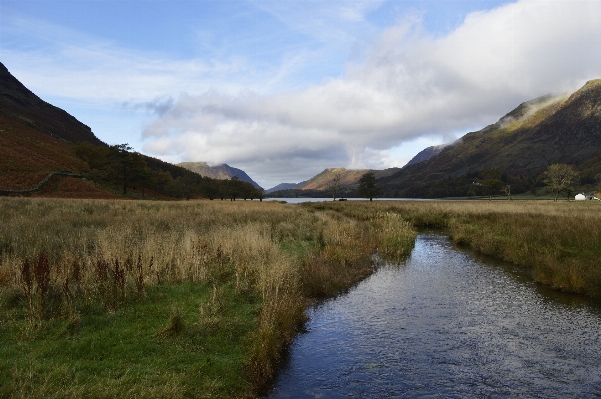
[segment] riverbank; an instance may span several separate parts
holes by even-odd
[[[601,296],[601,205],[597,201],[565,202],[558,203],[542,201],[432,201],[423,202],[400,201],[396,202],[362,202],[302,204],[314,210],[332,210],[359,220],[366,220],[380,212],[395,213],[415,227],[433,227],[446,229],[456,243],[469,247],[477,251],[521,266],[528,270],[535,281],[561,291],[583,294],[597,298]]]
[[[358,221],[335,212],[266,202],[236,201],[162,202],[1,198],[0,203],[0,342],[4,351],[0,361],[0,397],[9,397],[252,397],[273,378],[282,352],[305,321],[305,304],[314,299],[330,296],[355,284],[373,271],[372,256],[374,250],[392,259],[400,259],[412,249],[416,231],[396,213],[380,212]]]

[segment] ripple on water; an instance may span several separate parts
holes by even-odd
[[[384,267],[346,294],[309,310],[308,332],[298,337],[291,349],[288,361],[268,398],[369,398],[442,397],[446,398],[485,397],[581,397],[601,395],[601,313],[599,307],[580,299],[539,289],[535,284],[512,272],[509,267],[455,248],[445,236],[436,234],[421,234],[410,257],[405,264]]]

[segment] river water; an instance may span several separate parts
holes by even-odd
[[[558,293],[538,286],[510,266],[457,249],[446,236],[434,233],[419,234],[411,257],[403,264],[385,266],[347,293],[310,309],[307,332],[300,335],[292,346],[286,363],[268,398],[480,398],[484,397],[563,398],[601,397],[601,306],[578,296]]]

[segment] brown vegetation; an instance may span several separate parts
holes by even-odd
[[[0,189],[15,190],[31,188],[52,171],[60,170],[83,171],[87,170],[87,165],[70,151],[71,144],[45,133],[41,132],[15,120],[0,115]]]
[[[66,176],[54,176],[40,191],[30,194],[31,197],[61,198],[82,199],[128,199],[130,198],[112,193],[105,188],[97,185],[88,180]]]

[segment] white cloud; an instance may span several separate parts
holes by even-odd
[[[264,83],[280,72],[280,65],[274,65],[272,69],[257,69],[242,55],[227,55],[220,58],[208,58],[172,59],[167,54],[145,52],[121,46],[114,42],[35,19],[28,20],[16,17],[3,17],[0,26],[0,54],[3,62],[26,86],[35,90],[38,95],[72,99],[98,107],[110,108],[123,103],[143,103],[156,98],[168,96],[186,91],[200,93],[218,87],[223,93],[237,93],[243,90],[263,91]]]
[[[455,138],[455,133],[494,122],[521,102],[549,93],[575,89],[587,80],[601,75],[601,1],[543,1],[527,0],[513,3],[488,11],[470,14],[458,28],[443,37],[434,37],[423,31],[419,20],[409,18],[386,30],[373,45],[362,63],[349,65],[344,76],[332,79],[297,92],[263,95],[248,92],[233,96],[211,91],[199,96],[182,95],[168,112],[151,123],[143,133],[149,139],[146,150],[179,156],[183,159],[232,163],[274,182],[273,164],[286,165],[288,159],[298,160],[288,168],[299,166],[296,181],[308,176],[306,165],[319,165],[316,170],[327,166],[384,167],[382,159],[389,157],[388,149],[422,136],[436,134]],[[172,139],[172,145],[158,149],[154,143],[166,138]]]

